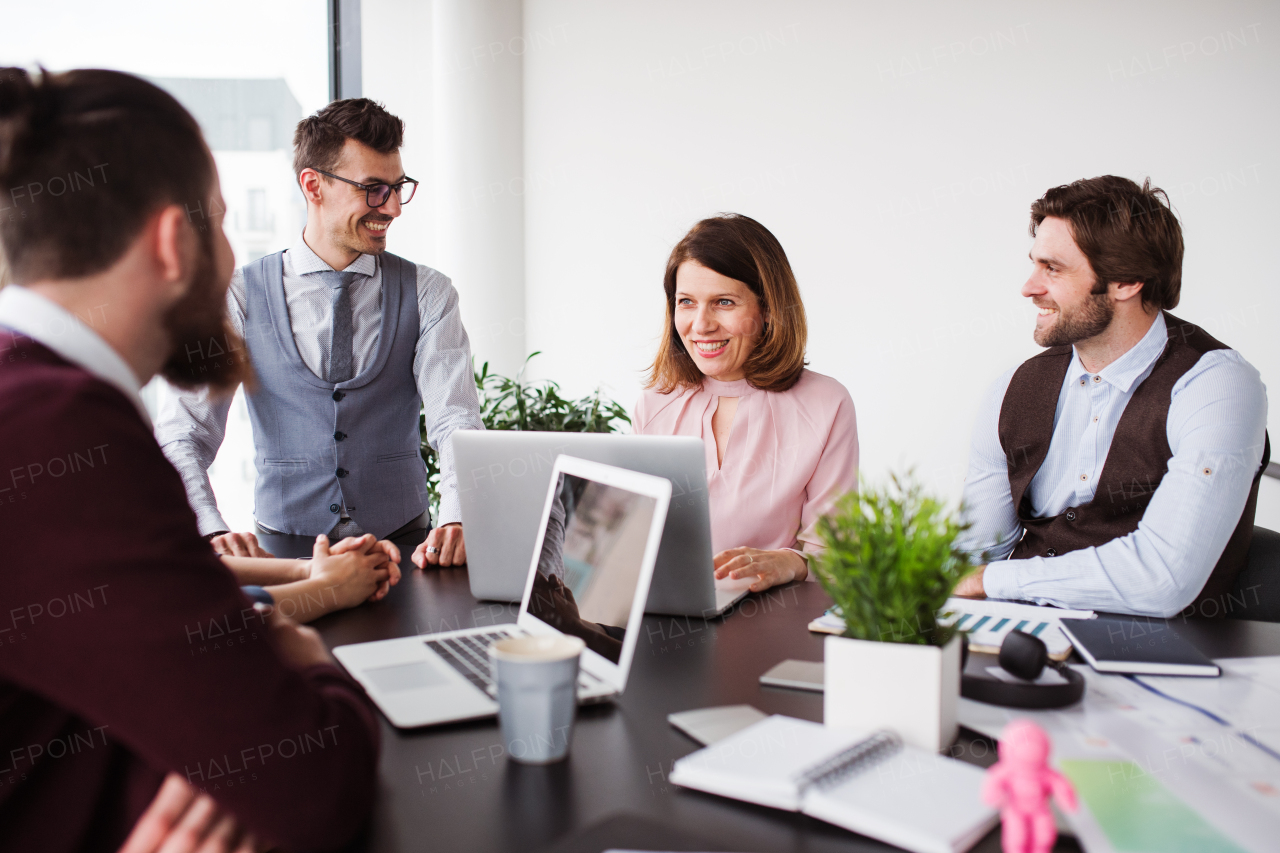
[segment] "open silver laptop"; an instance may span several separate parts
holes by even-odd
[[[471,594],[480,599],[517,602],[525,585],[525,568],[538,531],[538,515],[556,456],[561,453],[666,478],[672,483],[672,496],[646,609],[650,613],[710,618],[723,612],[747,594],[752,579],[715,581],[710,529],[705,447],[699,438],[525,431],[457,431],[451,434],[466,538]]]
[[[491,642],[510,636],[564,633],[582,637],[587,643],[581,659],[578,701],[598,703],[624,691],[640,628],[671,493],[669,480],[567,456],[556,458],[546,486],[536,541],[524,561],[528,569],[517,622],[336,647],[333,652],[396,727],[409,728],[496,715],[497,711],[488,652]]]

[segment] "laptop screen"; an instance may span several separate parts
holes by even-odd
[[[628,620],[637,594],[647,542],[657,505],[655,498],[562,472],[555,487],[527,612],[563,633],[583,638],[587,647],[611,662],[619,663]]]

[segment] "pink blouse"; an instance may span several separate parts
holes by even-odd
[[[666,395],[647,389],[636,405],[634,427],[638,434],[698,436],[704,440],[709,491],[712,541],[715,553],[740,545],[769,550],[790,549],[821,550],[814,525],[838,497],[856,488],[859,452],[854,405],[849,392],[835,379],[805,369],[798,383],[786,392],[769,392],[754,388],[745,380],[725,382],[705,377],[701,387],[678,389]],[[739,398],[722,465],[718,465],[712,419],[720,396]]]

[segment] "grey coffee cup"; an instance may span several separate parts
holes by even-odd
[[[489,649],[494,679],[497,685],[500,727],[507,755],[515,761],[533,764],[547,764],[562,760],[567,756],[577,706],[576,693],[580,657],[585,644],[581,638],[563,635],[511,637],[492,644]]]

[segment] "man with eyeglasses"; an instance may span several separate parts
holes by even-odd
[[[332,541],[368,533],[394,541],[420,565],[459,566],[467,560],[449,435],[458,428],[482,429],[468,338],[460,319],[457,293],[446,275],[385,252],[388,230],[415,193],[417,182],[404,174],[400,153],[404,123],[375,102],[362,98],[336,101],[299,123],[294,136],[294,169],[307,206],[306,228],[290,249],[258,259],[237,270],[227,295],[232,327],[243,336],[256,380],[245,389],[254,437],[257,475],[254,512],[257,534],[328,534]],[[267,556],[253,532],[231,532],[219,512],[207,473],[223,439],[231,398],[202,392],[166,393],[156,431],[164,452],[182,476],[201,531],[220,553],[239,556]],[[431,529],[425,466],[419,454],[419,412],[430,443],[439,455],[441,475],[439,516]]]

